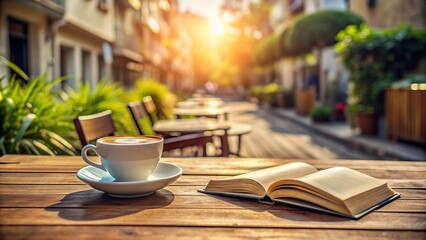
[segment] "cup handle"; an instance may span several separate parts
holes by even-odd
[[[94,151],[96,154],[97,155],[99,156],[99,154],[97,150],[96,151],[96,146],[91,144],[89,144],[84,146],[81,152],[81,155],[84,161],[90,165],[91,165],[102,170],[106,171],[106,170],[102,165],[102,164],[91,161],[87,155],[87,152],[90,150]]]

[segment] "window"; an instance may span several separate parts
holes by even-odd
[[[86,83],[90,83],[92,79],[92,65],[91,56],[91,52],[87,50],[83,50],[82,53],[82,77],[81,81],[83,84]]]
[[[61,82],[61,88],[62,90],[66,90],[67,86],[69,86],[73,87],[74,85],[74,80],[73,75],[75,74],[74,69],[74,49],[70,47],[62,46],[60,48],[60,75],[63,76],[69,76],[67,79]]]
[[[28,23],[10,17],[8,18],[9,38],[9,60],[18,66],[29,76],[29,60],[28,37]],[[11,75],[16,74],[18,78],[19,75],[11,69]]]

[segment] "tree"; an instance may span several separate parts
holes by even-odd
[[[291,55],[302,55],[310,52],[316,48],[318,51],[318,69],[322,70],[322,53],[324,47],[333,45],[336,41],[335,37],[339,31],[343,30],[347,25],[360,25],[363,21],[361,17],[348,11],[334,10],[325,10],[306,15],[303,15],[297,19],[295,21],[293,25],[288,31],[288,35],[284,38],[285,42],[284,43],[287,49],[291,49]],[[320,73],[319,77],[321,90],[321,93],[325,93],[326,84],[322,74]],[[324,94],[321,94],[321,103],[325,103],[325,98]]]
[[[269,31],[268,20],[270,5],[263,0],[257,1],[249,1],[236,0],[232,1],[225,1],[221,7],[221,15],[223,19],[228,18],[231,20],[227,23],[228,29],[222,37],[218,50],[221,60],[233,65],[237,69],[234,71],[229,71],[229,68],[224,68],[224,73],[228,72],[234,74],[234,85],[241,85],[248,89],[250,83],[248,79],[248,75],[255,65],[255,58],[253,50],[259,40],[265,33]]]
[[[361,17],[348,11],[332,10],[325,10],[302,16],[295,20],[294,24],[289,30],[289,38],[285,44],[288,44],[288,48],[292,49],[294,55],[302,55],[311,52],[314,48],[321,49],[327,46],[333,45],[336,41],[335,36],[348,25],[360,25],[363,21]]]

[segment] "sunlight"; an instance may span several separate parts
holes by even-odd
[[[212,20],[211,18],[211,30],[214,35],[222,35],[225,31],[225,27],[223,23],[217,18],[213,18]]]

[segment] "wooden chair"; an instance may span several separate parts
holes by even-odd
[[[164,138],[164,146],[163,150],[166,151],[177,149],[180,149],[193,146],[197,146],[197,155],[207,156],[206,144],[213,141],[213,136],[204,135],[204,133],[193,133],[195,134],[190,134],[179,136],[174,137]],[[132,116],[134,122],[138,130],[139,134],[144,135],[143,129],[138,122],[147,114],[140,102],[133,102],[126,104]]]
[[[116,129],[112,117],[112,112],[109,110],[107,110],[102,112],[90,115],[80,116],[74,119],[74,124],[80,140],[82,146],[86,146],[89,142],[105,136],[113,136]]]
[[[155,122],[159,117],[156,112],[157,109],[155,104],[151,96],[145,96],[142,100],[142,104],[143,108],[145,111],[151,122],[151,125],[154,125]]]
[[[230,154],[238,156],[240,156],[241,147],[242,143],[242,136],[251,132],[252,130],[252,126],[246,123],[232,122],[231,127],[228,132],[228,137],[233,137],[233,136],[237,137],[237,147],[235,151],[231,151]],[[155,119],[159,119],[156,115],[156,106],[153,100],[150,96],[145,96],[142,101],[144,109],[148,115],[153,126],[154,122],[155,124]],[[217,131],[212,135],[221,137],[224,134],[223,131]],[[228,117],[224,118],[228,120]]]
[[[155,122],[160,119],[161,115],[158,115],[157,112],[157,108],[151,96],[145,96],[142,100],[142,108],[143,108],[142,112],[147,115],[150,121],[152,127],[153,125],[154,127]],[[176,135],[172,134],[173,135],[163,135],[163,138],[166,138],[179,136],[180,135]],[[141,110],[137,110],[137,113],[140,114],[141,112]],[[142,115],[142,117],[136,119],[140,119],[145,115]]]
[[[251,132],[252,130],[252,126],[246,123],[235,122],[231,122],[231,127],[228,131],[228,137],[231,137],[236,136],[237,138],[237,146],[236,151],[231,151],[230,154],[238,156],[240,156],[242,141],[242,136]]]

